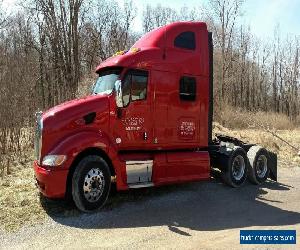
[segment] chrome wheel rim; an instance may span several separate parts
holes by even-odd
[[[84,179],[83,187],[84,197],[90,202],[97,202],[101,196],[103,192],[105,184],[104,176],[102,171],[100,169],[96,168],[92,168],[86,175]]]
[[[267,157],[264,155],[260,155],[257,160],[256,169],[256,173],[259,178],[264,178],[267,172],[268,167],[267,166]]]
[[[244,158],[240,155],[239,155],[235,157],[232,164],[232,173],[233,177],[236,181],[240,181],[244,175],[245,171],[245,167],[246,167]]]

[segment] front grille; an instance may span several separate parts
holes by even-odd
[[[40,165],[41,150],[42,142],[42,131],[43,127],[42,118],[42,112],[37,112],[36,115],[36,125],[35,142],[35,153],[36,159]]]

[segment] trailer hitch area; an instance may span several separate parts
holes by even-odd
[[[219,152],[223,154],[228,155],[231,153],[235,146],[233,143],[229,142],[225,142],[221,141],[220,143]]]
[[[246,144],[242,141],[236,138],[229,136],[217,133],[215,135],[218,141],[219,139],[219,142],[223,142],[230,143],[234,145],[244,147],[242,146]]]
[[[272,152],[268,151],[269,157],[269,162],[268,166],[270,170],[269,177],[271,179],[277,182],[277,154],[276,154]]]

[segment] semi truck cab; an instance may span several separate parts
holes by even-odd
[[[85,211],[97,209],[104,205],[108,197],[112,183],[116,183],[117,190],[123,190],[191,181],[209,180],[212,167],[219,168],[226,183],[234,187],[242,185],[248,176],[253,183],[260,184],[269,177],[276,179],[277,160],[276,155],[257,145],[244,143],[234,138],[218,135],[213,141],[212,132],[213,102],[213,57],[212,34],[208,32],[206,24],[202,22],[177,22],[156,29],[146,34],[127,51],[121,51],[101,63],[96,69],[98,76],[94,84],[92,93],[87,97],[63,103],[37,115],[36,138],[35,146],[36,156],[34,167],[37,185],[42,194],[50,198],[62,198],[70,195],[79,209]]]

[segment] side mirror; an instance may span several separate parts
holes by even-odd
[[[120,108],[121,108],[125,105],[123,105],[122,92],[121,80],[117,80],[115,83],[115,91],[116,95],[115,96],[116,102],[116,106]]]

